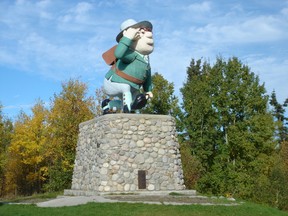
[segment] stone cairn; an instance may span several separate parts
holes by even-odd
[[[149,191],[174,191],[185,190],[181,160],[174,118],[170,116],[162,115],[122,114],[108,114],[80,124],[80,132],[78,140],[76,156],[71,190],[65,190],[64,195],[90,195],[102,193]]]

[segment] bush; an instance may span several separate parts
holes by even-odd
[[[201,175],[201,173],[202,167],[200,162],[196,157],[191,154],[191,149],[188,143],[182,142],[180,146],[181,158],[183,171],[184,175],[184,179],[185,185],[187,189],[194,189],[196,188],[196,184],[199,179]]]

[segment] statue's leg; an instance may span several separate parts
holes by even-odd
[[[118,100],[112,100],[106,99],[102,102],[102,106],[103,114],[112,113],[114,113],[118,111],[118,110],[122,110],[122,101]],[[118,84],[113,82],[111,82],[111,80],[104,79],[103,87],[104,93],[108,95],[108,96],[115,97],[115,96],[122,97],[122,93],[121,89],[118,88]]]
[[[105,93],[110,96],[120,96],[122,100],[123,104],[123,112],[128,113],[131,111],[132,95],[131,90],[131,86],[127,84],[123,83],[111,82],[111,80],[109,80],[105,79],[104,82],[103,88]],[[106,109],[108,106],[111,111],[115,106],[117,109],[121,109],[122,104],[120,100],[120,103],[119,100],[115,101],[116,100],[113,100],[108,103]]]
[[[130,113],[131,111],[132,95],[132,93],[130,91],[128,92],[129,91],[123,93],[123,112],[126,113]]]

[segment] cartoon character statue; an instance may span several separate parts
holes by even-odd
[[[105,76],[103,88],[106,94],[113,97],[116,96],[120,98],[120,100],[113,100],[105,99],[102,103],[103,114],[117,112],[120,110],[126,113],[130,113],[142,108],[146,105],[148,99],[153,97],[152,91],[151,74],[151,70],[149,62],[149,54],[153,52],[154,46],[152,28],[153,28],[152,24],[148,21],[137,22],[131,18],[122,23],[120,28],[121,32],[117,35],[116,40],[119,44],[115,47],[114,55],[117,60],[115,64],[113,64],[111,68]],[[140,90],[145,91],[140,95]]]

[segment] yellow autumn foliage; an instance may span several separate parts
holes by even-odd
[[[47,169],[45,161],[46,156],[45,151],[47,142],[46,129],[47,110],[46,110],[42,101],[38,101],[32,109],[33,114],[31,117],[23,113],[20,114],[14,125],[14,132],[11,144],[8,149],[8,159],[6,175],[6,193],[20,193],[29,194],[35,192],[40,192],[41,185],[45,182],[47,175],[45,177],[43,170]]]

